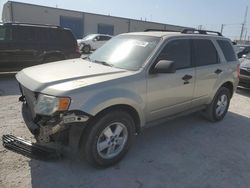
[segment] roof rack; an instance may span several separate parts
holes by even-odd
[[[211,34],[215,34],[219,36],[221,36],[223,35],[219,32],[214,31],[204,30],[190,29],[185,29],[180,33],[187,34],[194,34],[195,33],[207,35]]]
[[[180,30],[171,30],[157,29],[147,29],[143,31],[146,32],[155,31],[162,32],[180,32]]]
[[[32,23],[18,22],[6,22],[2,24],[11,25],[24,25],[39,26],[50,27],[63,28],[61,26],[49,24],[36,24]]]

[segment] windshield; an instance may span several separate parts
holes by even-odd
[[[94,39],[94,37],[98,36],[95,34],[91,34],[86,36],[82,39],[85,40],[90,40]]]
[[[121,35],[113,38],[104,45],[89,56],[89,59],[94,62],[101,63],[105,65],[113,66],[117,68],[125,69],[130,70],[137,70],[142,67],[142,66],[146,60],[150,55],[154,49],[155,49],[161,38],[157,37],[146,36],[132,35]]]

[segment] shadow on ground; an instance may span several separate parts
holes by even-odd
[[[96,169],[90,166],[85,161],[81,162],[78,158],[64,159],[64,160],[52,163],[33,160],[30,161],[30,166],[32,182],[32,187],[36,188],[41,187],[113,187],[117,188],[152,187],[225,187],[249,187],[250,181],[250,139],[249,135],[250,129],[250,119],[241,115],[229,112],[224,121],[217,123],[210,123],[196,115],[180,118],[145,130],[142,134],[138,136],[128,155],[116,166],[105,169]]]

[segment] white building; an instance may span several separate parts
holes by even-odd
[[[180,31],[187,27],[178,26],[161,23],[151,22],[126,18],[117,17],[97,14],[76,11],[68,10],[37,5],[17,2],[9,1],[4,4],[2,14],[2,22],[12,22],[33,23],[59,25],[63,27],[70,28],[73,32],[77,38],[81,38],[85,35],[91,33],[98,33],[114,35],[127,32],[142,31],[146,29],[176,30]]]

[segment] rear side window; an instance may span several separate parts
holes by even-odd
[[[181,39],[177,40],[169,41],[160,54],[157,60],[165,60],[174,61],[176,68],[177,69],[181,69],[191,67],[191,63],[190,58],[191,60],[190,51],[190,40],[186,39]]]
[[[6,40],[6,28],[4,27],[0,27],[0,41],[2,41]]]
[[[212,41],[205,39],[194,39],[193,42],[194,54],[194,58],[196,66],[204,66],[208,65],[215,64],[219,63],[219,59],[217,51]]]
[[[12,30],[8,27],[0,26],[0,41],[7,41],[12,40]]]
[[[19,26],[21,27],[17,26],[19,27],[14,27],[13,30],[13,40],[15,41],[28,42],[32,42],[36,41],[36,32],[34,28],[33,27]]]
[[[232,61],[236,61],[236,57],[232,46],[229,41],[223,40],[217,40],[218,43],[223,53],[225,58],[227,59],[225,60],[229,62]]]
[[[106,36],[100,36],[99,39],[99,41],[106,41],[110,39],[110,37]]]

